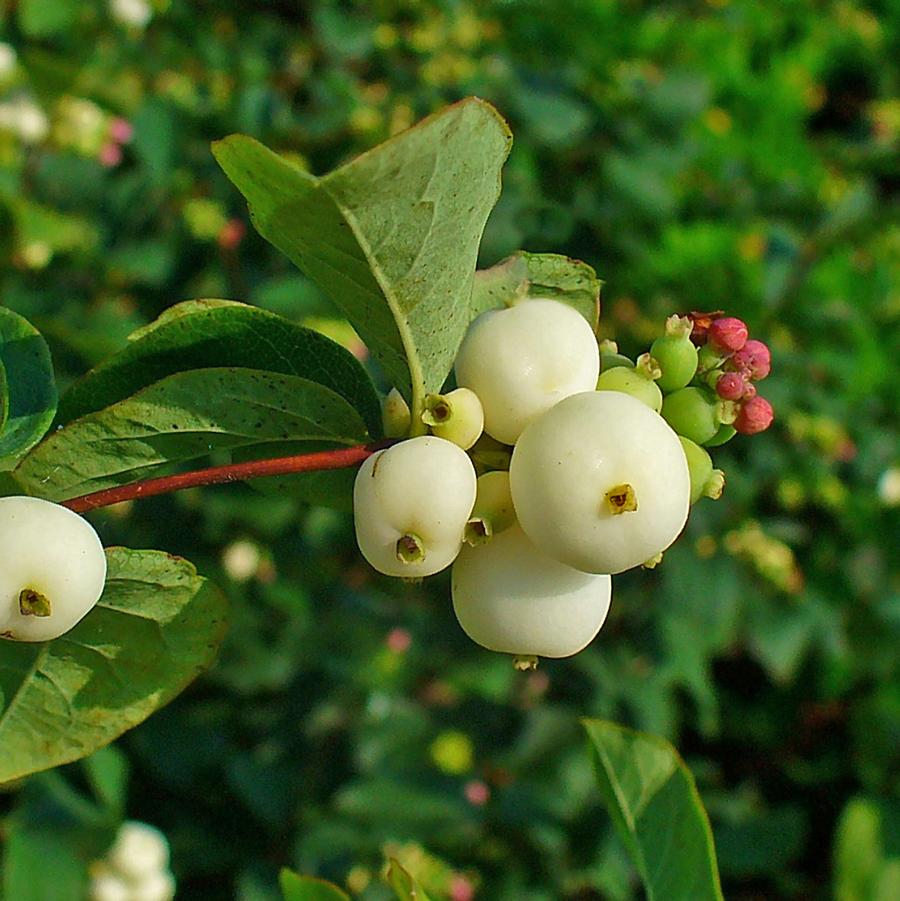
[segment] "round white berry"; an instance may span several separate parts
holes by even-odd
[[[174,877],[171,872],[166,870],[155,872],[143,878],[132,888],[128,901],[171,901],[175,897],[176,885]]]
[[[364,556],[375,569],[388,575],[416,578],[433,574],[449,566],[459,552],[465,527],[476,498],[476,475],[471,460],[456,444],[434,436],[422,436],[405,441],[374,454],[364,462],[357,475],[354,487],[354,518],[358,545]]]
[[[580,394],[566,399],[535,421],[522,435],[513,452],[510,468],[510,485],[515,510],[522,528],[541,550],[568,565],[589,573],[618,573],[656,557],[676,539],[687,519],[690,497],[690,480],[687,461],[678,436],[658,414],[631,396],[619,392],[601,391]]]
[[[41,499],[22,496],[0,497],[0,636],[16,640],[34,642],[53,639],[72,629],[94,606],[102,593],[106,575],[106,557],[98,535],[86,520],[63,506]]]
[[[518,525],[513,525],[480,546],[463,548],[452,569],[452,593],[454,609],[459,623],[470,638],[490,650],[522,656],[565,657],[581,651],[597,634],[607,616],[611,594],[611,576],[581,572],[558,562],[537,549]]]
[[[102,867],[92,876],[89,888],[89,901],[131,901],[131,888],[128,882],[120,876]]]
[[[531,421],[567,396],[594,388],[598,379],[600,360],[596,338],[588,322],[573,308],[558,301],[547,299],[530,299],[519,302],[508,309],[484,312],[470,326],[459,350],[455,365],[457,382],[477,393],[483,406],[485,431],[499,441],[512,445]]]
[[[131,881],[140,881],[166,870],[169,862],[169,845],[163,833],[148,824],[136,821],[126,821],[120,828],[113,845],[107,854],[107,862],[120,875]]]

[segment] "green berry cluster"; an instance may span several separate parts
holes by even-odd
[[[748,328],[741,320],[718,313],[692,313],[688,315],[673,315],[666,321],[665,332],[653,342],[649,350],[634,362],[620,353],[614,342],[601,341],[601,372],[597,386],[599,390],[620,391],[631,395],[659,413],[679,436],[689,465],[691,480],[691,504],[703,497],[719,498],[724,486],[724,472],[714,468],[708,449],[724,444],[740,432],[749,435],[765,430],[771,424],[773,416],[771,405],[757,393],[756,384],[770,373],[771,357],[765,343],[749,338]]]

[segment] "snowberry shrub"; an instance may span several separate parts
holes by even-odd
[[[20,641],[37,642],[56,638],[74,627],[95,605],[103,590],[106,574],[106,557],[100,540],[92,526],[82,517],[62,506],[35,497],[11,496],[0,498],[0,636]]]
[[[597,341],[589,324],[576,310],[559,301],[548,299],[531,299],[518,302],[508,309],[484,312],[470,326],[459,349],[455,364],[457,382],[477,393],[484,409],[484,429],[490,435],[503,443],[514,444],[525,427],[536,417],[567,396],[596,387],[600,365]]]
[[[415,578],[431,575],[449,566],[459,553],[466,524],[474,506],[476,494],[476,474],[470,458],[458,446],[447,440],[433,436],[422,436],[407,440],[374,454],[363,463],[355,479],[353,502],[357,542],[362,553],[374,568],[387,575]]]
[[[524,432],[514,450],[510,468],[511,493],[521,527],[540,550],[567,565],[589,573],[617,573],[648,561],[663,551],[676,539],[687,519],[690,496],[690,481],[687,462],[678,437],[660,416],[635,398],[617,392],[601,391],[578,394],[563,401],[532,423]]]

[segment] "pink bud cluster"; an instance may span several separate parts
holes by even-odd
[[[99,160],[105,168],[114,168],[120,164],[123,157],[122,146],[131,142],[133,135],[133,126],[129,121],[121,117],[116,117],[109,122],[108,133],[108,138],[99,151]]]
[[[694,325],[690,339],[698,346],[707,345],[721,361],[709,375],[709,381],[721,399],[737,403],[737,416],[733,424],[736,431],[742,434],[751,435],[765,430],[770,426],[774,416],[771,404],[764,398],[758,395],[755,383],[767,377],[771,369],[771,355],[766,343],[749,337],[747,325],[737,317],[724,316],[721,310],[707,313],[693,312],[689,315]]]

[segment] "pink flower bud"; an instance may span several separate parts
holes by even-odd
[[[398,627],[391,630],[386,637],[386,645],[394,654],[403,654],[408,650],[412,642],[412,637],[408,630]]]
[[[242,221],[237,219],[230,219],[225,224],[220,231],[218,237],[219,246],[224,250],[232,250],[236,249],[243,239],[246,231],[246,227]]]
[[[484,806],[490,798],[490,788],[486,783],[480,780],[472,780],[465,785],[464,793],[467,800],[474,806]]]
[[[122,152],[119,145],[113,142],[108,142],[100,149],[98,157],[100,164],[106,168],[113,168],[119,165],[122,160]]]
[[[450,897],[451,901],[471,901],[475,896],[475,889],[471,882],[462,874],[455,874],[452,878],[450,886]]]
[[[752,435],[764,431],[770,426],[774,416],[771,404],[761,396],[757,395],[742,403],[736,419],[733,424],[736,431],[745,435]]]
[[[750,378],[756,381],[763,379],[770,373],[771,365],[771,354],[766,344],[756,339],[751,339],[746,341],[743,347],[735,353],[730,362],[731,366],[738,370],[745,369],[749,372]]]
[[[111,140],[119,144],[128,144],[132,140],[133,134],[133,127],[129,121],[121,117],[116,117],[111,122],[109,128],[109,136]]]
[[[711,324],[717,317],[721,316],[723,311],[719,310],[707,312],[692,311],[688,314],[692,324],[691,340],[696,346],[701,346],[706,343],[708,331]]]
[[[709,327],[707,336],[709,343],[719,350],[727,353],[731,353],[741,350],[747,342],[749,332],[745,323],[734,317],[723,317],[714,320]]]
[[[752,398],[757,396],[757,390],[756,386],[750,383],[745,380],[745,383],[743,397],[744,400],[748,400]]]
[[[726,400],[735,401],[740,399],[744,395],[746,386],[745,380],[741,374],[737,372],[727,372],[720,375],[716,382],[715,387],[718,396]]]

